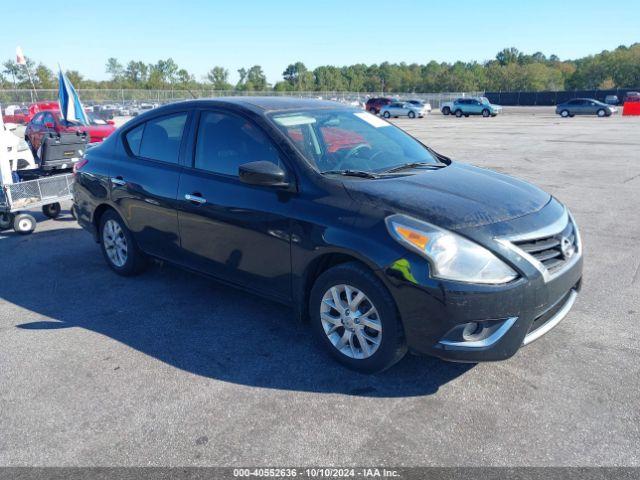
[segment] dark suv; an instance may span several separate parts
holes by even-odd
[[[384,97],[378,98],[371,98],[367,101],[365,106],[366,110],[373,114],[379,114],[382,107],[391,104],[393,101],[393,99]]]
[[[149,259],[155,257],[291,305],[299,319],[309,319],[319,339],[338,360],[355,369],[370,372],[388,368],[409,350],[457,361],[503,360],[553,328],[570,310],[580,288],[582,272],[582,247],[575,220],[560,202],[534,186],[508,176],[456,162],[428,148],[393,125],[369,113],[332,102],[299,99],[238,97],[229,99],[188,101],[160,107],[134,118],[84,156],[75,171],[73,211],[81,225],[93,233],[110,268],[123,276],[141,272]]]

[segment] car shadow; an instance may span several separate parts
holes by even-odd
[[[108,269],[97,246],[86,232],[75,229],[53,229],[34,234],[28,251],[13,251],[14,259],[6,264],[5,275],[24,275],[27,268],[31,284],[27,289],[19,282],[4,284],[1,295],[4,300],[47,318],[29,322],[16,318],[14,327],[35,333],[42,330],[80,328],[96,332],[179,369],[208,378],[264,388],[378,397],[401,397],[433,394],[442,386],[469,370],[474,365],[450,363],[433,358],[408,355],[390,370],[374,375],[364,375],[346,369],[334,361],[313,337],[308,324],[297,322],[290,308],[165,264],[154,264],[142,275],[130,278],[120,277]],[[5,251],[16,238],[5,238],[0,245],[0,255]]]

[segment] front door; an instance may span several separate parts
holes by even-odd
[[[191,164],[182,172],[178,192],[179,211],[178,215],[184,263],[192,268],[284,300],[291,298],[290,223],[289,217],[293,192],[270,187],[248,185],[239,181],[238,170],[240,165],[255,161],[273,161],[286,170],[278,150],[264,132],[253,122],[241,116],[223,111],[205,110],[200,112]]]

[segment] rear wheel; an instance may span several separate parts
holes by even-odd
[[[2,212],[4,213],[0,213],[0,231],[10,229],[13,225],[14,217],[12,213],[6,212]]]
[[[30,234],[35,230],[36,226],[36,222],[35,218],[31,215],[26,213],[20,213],[15,216],[13,222],[13,227],[15,232],[24,235]]]
[[[362,372],[371,373],[385,370],[400,360],[407,351],[401,322],[393,299],[386,288],[375,275],[363,266],[354,262],[336,266],[325,272],[317,279],[311,291],[309,309],[311,316],[313,328],[317,336],[333,357],[348,367]]]
[[[137,247],[131,233],[117,213],[113,210],[109,210],[103,214],[100,220],[100,242],[102,251],[105,259],[110,268],[120,275],[127,276],[135,275],[139,273],[143,270],[146,263],[144,256]]]
[[[49,218],[53,219],[57,218],[60,214],[61,210],[61,205],[57,202],[55,203],[42,206],[42,210],[43,214]]]
[[[463,116],[463,112],[459,109],[455,111],[455,115],[457,118],[461,118]]]
[[[391,116],[389,111],[385,111],[383,114],[383,117],[387,119],[391,117],[389,116]]]

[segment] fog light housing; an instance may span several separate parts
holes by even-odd
[[[491,346],[497,342],[504,336],[517,320],[517,316],[504,319],[486,320],[469,322],[457,325],[453,328],[439,341],[438,345],[446,349],[469,349],[482,348]]]

